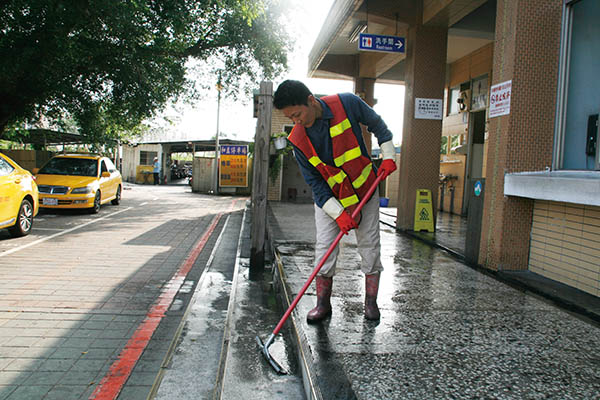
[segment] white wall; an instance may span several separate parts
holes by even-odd
[[[137,146],[124,145],[122,149],[122,168],[121,172],[124,181],[128,182],[135,183],[136,173],[136,168],[139,164],[140,158],[140,151],[148,151],[157,152],[160,160],[162,150],[161,152],[162,146],[159,144],[141,144]],[[160,166],[164,169],[164,164]]]
[[[192,188],[193,192],[208,193],[212,188],[213,170],[214,158],[198,157],[194,157],[193,162],[193,177]]]

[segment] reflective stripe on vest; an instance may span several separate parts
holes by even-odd
[[[346,198],[340,199],[339,200],[343,207],[346,208],[355,204],[359,203],[359,201],[358,196],[354,194]]]
[[[362,154],[360,147],[356,147],[354,148],[349,150],[340,156],[334,159],[334,162],[337,167],[341,166],[347,162],[355,159],[360,157]]]
[[[332,190],[336,183],[337,184],[342,184],[342,183],[347,176],[343,171],[340,171],[340,172],[328,178],[327,181]]]
[[[357,189],[361,187],[367,180],[372,170],[372,164],[368,164],[363,170],[358,178],[353,181],[352,184],[355,189]]]
[[[335,125],[330,128],[330,135],[332,138],[343,133],[345,130],[351,128],[351,126],[350,122],[347,118],[340,122],[339,124]]]
[[[342,169],[336,174],[334,174],[328,177],[327,180],[328,185],[333,189],[336,184],[341,184],[347,176]],[[326,168],[325,166],[326,164],[317,156],[313,156],[308,160],[314,167],[320,170],[319,168]],[[367,179],[365,179],[358,186],[354,186],[354,181],[353,184],[354,187],[358,187]],[[361,179],[361,177],[358,178]]]
[[[311,156],[308,161],[315,167],[316,167],[320,164],[324,164],[323,163],[318,156]]]

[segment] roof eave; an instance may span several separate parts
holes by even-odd
[[[320,64],[325,56],[329,51],[332,44],[353,14],[362,4],[364,0],[336,0],[333,4],[314,44],[309,54],[308,61],[308,77],[313,77],[318,69]]]

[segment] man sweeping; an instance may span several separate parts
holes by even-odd
[[[395,157],[395,148],[392,141],[392,134],[380,116],[360,98],[350,93],[344,93],[316,98],[301,81],[287,80],[279,85],[273,97],[274,106],[294,122],[294,128],[288,138],[293,145],[295,157],[305,180],[311,187],[315,204],[316,242],[315,249],[315,266],[319,263],[340,231],[346,234],[356,228],[357,245],[361,260],[361,269],[366,278],[365,317],[370,320],[379,320],[380,314],[377,302],[380,274],[383,269],[380,253],[379,219],[379,196],[376,190],[355,221],[350,215],[372,185],[378,175],[383,175],[384,179],[396,170]],[[331,315],[331,296],[337,258],[339,251],[337,247],[324,264],[316,277],[317,305],[307,315],[307,323],[316,323]],[[376,137],[382,152],[383,160],[378,170],[374,167],[364,141],[360,124],[365,125]]]

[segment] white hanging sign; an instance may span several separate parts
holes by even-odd
[[[443,103],[442,99],[415,98],[415,119],[426,119],[441,120],[443,114],[442,110],[443,108],[442,103]]]
[[[511,89],[512,81],[510,80],[492,86],[490,90],[490,95],[489,118],[510,114],[510,107]]]

